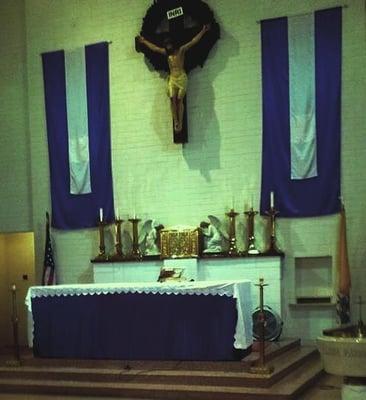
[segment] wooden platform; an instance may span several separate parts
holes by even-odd
[[[313,347],[301,346],[300,340],[291,339],[267,344],[268,364],[274,366],[274,372],[267,375],[256,375],[249,372],[249,368],[256,362],[258,355],[255,351],[249,356],[239,362],[198,362],[89,360],[34,359],[30,352],[22,352],[22,365],[18,367],[7,366],[7,361],[12,358],[8,355],[0,355],[0,392],[37,393],[47,393],[69,395],[104,396],[113,396],[122,398],[167,399],[199,399],[216,400],[259,399],[295,399],[321,375],[322,369],[318,351]]]

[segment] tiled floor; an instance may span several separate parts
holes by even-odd
[[[339,377],[326,375],[318,381],[314,387],[305,394],[301,396],[298,400],[341,400],[341,391],[342,379]],[[92,397],[64,396],[38,395],[16,394],[0,394],[0,400],[90,400],[122,400],[121,398],[107,397]],[[140,399],[132,399],[136,400]]]

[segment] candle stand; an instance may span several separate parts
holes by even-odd
[[[13,336],[14,358],[13,360],[6,361],[6,365],[9,366],[13,367],[17,367],[21,366],[20,350],[19,345],[19,337],[18,326],[19,322],[17,310],[17,302],[16,293],[17,289],[15,284],[13,284],[11,289],[12,297],[12,320]]]
[[[258,212],[253,210],[253,206],[249,211],[244,212],[244,213],[247,217],[248,247],[246,251],[247,255],[256,255],[260,253],[260,252],[256,247],[255,243],[254,226],[254,219]]]
[[[98,256],[95,257],[93,261],[98,261],[100,262],[107,261],[108,258],[106,254],[104,232],[104,228],[106,225],[106,223],[104,221],[100,220],[99,223],[99,252]]]
[[[259,359],[257,363],[250,368],[250,372],[254,374],[265,375],[271,374],[275,369],[271,366],[266,365],[265,356],[265,330],[266,322],[264,308],[264,287],[269,285],[264,283],[264,279],[260,277],[259,284],[254,285],[259,287],[260,302],[259,309],[260,307],[259,316],[260,329],[259,340]]]
[[[236,243],[236,232],[235,219],[238,214],[239,216],[239,213],[235,212],[233,208],[229,212],[225,214],[229,217],[229,250],[228,252],[229,256],[237,256],[238,254]]]
[[[138,233],[138,224],[141,220],[137,218],[135,217],[128,220],[128,221],[132,223],[132,253],[131,255],[133,259],[138,260],[142,260],[142,254],[139,248]]]
[[[115,220],[115,231],[116,235],[115,240],[115,254],[113,254],[110,258],[111,261],[120,261],[124,260],[124,256],[122,248],[122,243],[121,226],[124,221],[124,220],[118,218],[118,219]]]
[[[280,213],[273,207],[271,207],[269,211],[266,211],[266,213],[269,217],[270,242],[269,246],[264,253],[265,255],[278,256],[284,256],[284,253],[277,247],[276,240],[276,223],[275,225],[276,216]]]

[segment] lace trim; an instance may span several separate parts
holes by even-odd
[[[49,297],[97,295],[131,293],[147,294],[188,295],[215,295],[233,297],[236,301],[236,306],[238,315],[234,340],[234,348],[247,348],[252,342],[252,320],[251,316],[252,312],[251,294],[251,282],[246,280],[239,281],[190,282],[170,283],[124,283],[102,284],[67,285],[47,286],[38,286],[29,288],[25,301],[27,307],[30,314],[32,313],[32,298]]]

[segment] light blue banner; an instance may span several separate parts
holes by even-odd
[[[83,47],[78,49],[70,51],[65,51],[65,68],[66,90],[67,119],[68,133],[69,168],[70,170],[70,194],[84,194],[91,193],[89,149],[88,113],[87,104],[86,74],[85,59],[85,49]]]
[[[289,85],[290,105],[290,137],[291,159],[291,179],[306,179],[318,176],[317,167],[316,121],[315,82],[314,19],[314,14],[308,14],[288,18]]]

